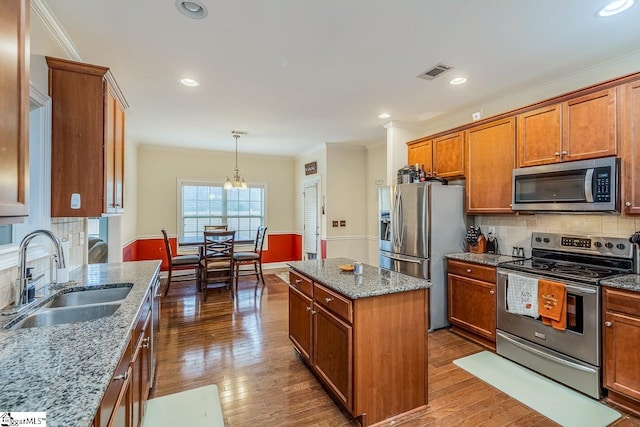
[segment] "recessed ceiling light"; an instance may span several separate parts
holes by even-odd
[[[191,87],[199,86],[199,83],[195,80],[188,78],[184,78],[179,81],[183,84],[183,85]]]
[[[467,82],[467,78],[465,77],[456,77],[456,78],[451,79],[449,83],[452,85],[459,85],[463,84]]]
[[[378,115],[378,118],[382,119],[386,119],[391,117],[392,116],[388,113],[382,113]]]
[[[195,19],[201,19],[207,16],[207,10],[203,4],[198,0],[176,0],[176,7],[180,13],[190,18]]]
[[[596,12],[596,17],[607,17],[615,15],[624,12],[634,5],[634,0],[613,0],[603,7]]]

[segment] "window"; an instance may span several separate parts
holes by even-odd
[[[182,237],[197,236],[204,231],[204,225],[227,225],[228,229],[236,231],[236,242],[253,242],[257,232],[257,228],[265,222],[265,185],[248,184],[248,189],[241,189],[223,190],[223,183],[181,181],[180,186],[179,227],[179,232]]]
[[[13,232],[12,225],[0,225],[0,245],[11,244],[13,240],[12,238],[13,236]]]

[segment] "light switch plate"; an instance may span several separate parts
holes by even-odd
[[[81,197],[79,193],[73,193],[71,194],[70,207],[72,209],[80,209],[81,207]]]

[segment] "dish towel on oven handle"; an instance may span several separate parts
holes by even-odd
[[[525,315],[534,318],[538,318],[538,279],[528,277],[510,273],[508,275],[507,302],[507,311],[516,314]]]

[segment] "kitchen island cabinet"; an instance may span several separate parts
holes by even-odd
[[[427,404],[427,363],[428,281],[365,265],[363,275],[340,271],[338,265],[352,263],[347,258],[311,260],[290,263],[290,338],[302,359],[340,403],[364,426],[400,419],[425,409]]]
[[[123,214],[124,150],[124,112],[127,104],[109,68],[54,58],[46,57],[49,68],[49,93],[52,99],[52,136],[51,217],[93,217],[105,214]],[[79,195],[79,202],[75,207],[71,204],[73,195]]]
[[[635,291],[603,287],[603,344],[604,386],[608,391],[608,396],[610,400],[638,414],[640,413],[640,354],[637,350],[640,343],[640,293]],[[636,278],[631,281],[639,282]]]
[[[111,425],[132,426],[134,394],[146,377],[136,380],[136,364],[131,364],[134,348],[139,342],[145,351],[145,324],[149,318],[145,308],[157,287],[160,261],[144,261],[123,263],[86,265],[70,273],[71,281],[62,290],[69,291],[76,289],[102,287],[121,284],[132,284],[131,290],[112,315],[90,321],[12,330],[0,326],[0,382],[2,389],[0,396],[0,407],[17,411],[41,411],[47,413],[47,425],[81,427]],[[3,316],[4,326],[9,326],[21,320],[22,315]],[[144,367],[154,362],[145,362],[142,352],[139,372],[145,373]],[[43,297],[42,303],[46,302],[47,297]]]

